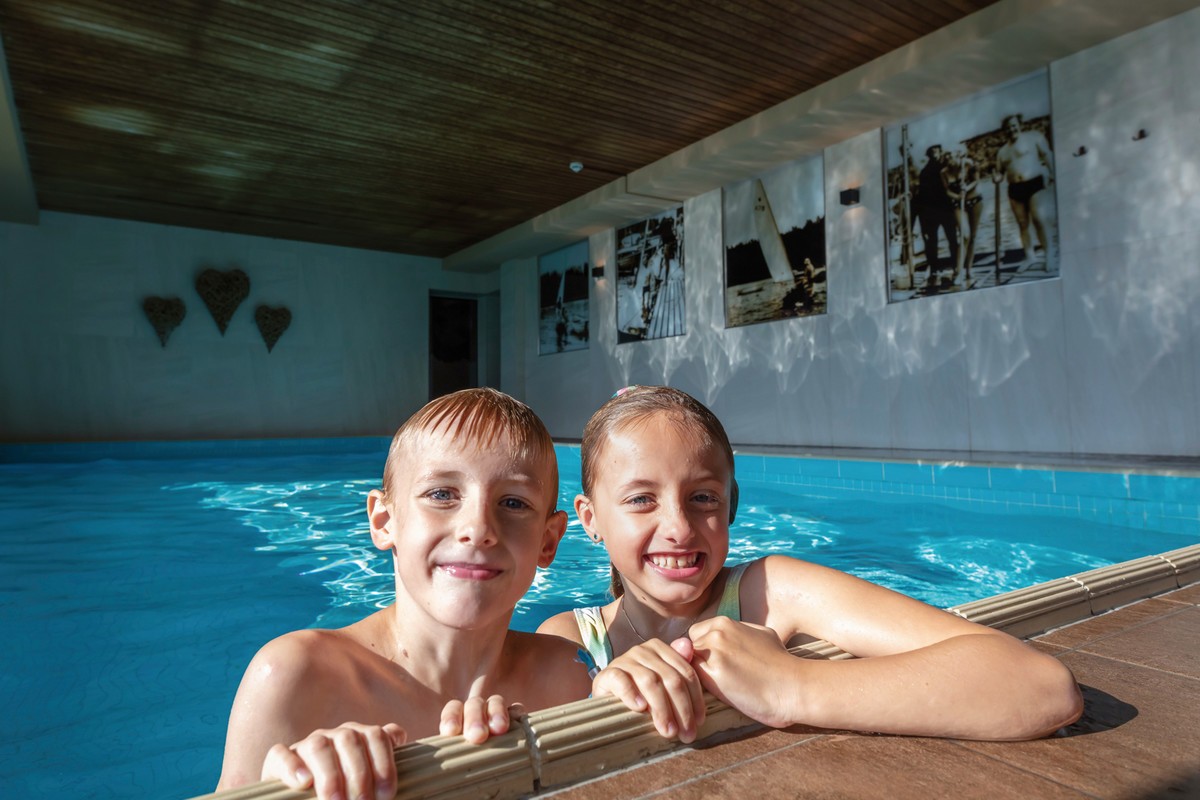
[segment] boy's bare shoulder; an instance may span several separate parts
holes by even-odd
[[[288,691],[296,686],[323,680],[334,680],[353,660],[353,654],[364,649],[357,641],[338,630],[309,629],[290,632],[273,639],[261,648],[250,663],[246,673],[246,678],[268,680],[277,691]]]
[[[521,682],[525,684],[519,691],[511,693],[512,699],[522,702],[530,711],[586,698],[591,692],[591,678],[588,674],[588,668],[579,657],[579,644],[559,636],[517,631],[510,631],[507,644],[508,651],[517,655],[513,674],[521,676]]]

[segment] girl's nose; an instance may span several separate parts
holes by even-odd
[[[692,535],[692,529],[686,508],[682,502],[666,504],[664,508],[664,516],[659,523],[667,539],[675,543],[682,543],[688,541]]]

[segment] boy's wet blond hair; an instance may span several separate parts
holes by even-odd
[[[513,463],[532,460],[546,462],[550,468],[552,498],[550,510],[556,508],[558,493],[558,473],[553,441],[541,419],[525,404],[500,391],[484,387],[462,390],[436,398],[414,413],[397,431],[390,446],[383,473],[383,491],[386,497],[390,495],[399,461],[406,450],[411,448],[417,438],[425,434],[444,433],[461,441],[470,441],[479,448],[500,447],[508,448]]]
[[[695,436],[703,447],[715,446],[726,456],[730,470],[730,523],[736,515],[739,493],[734,474],[734,454],[725,429],[716,416],[702,403],[683,391],[665,386],[631,386],[620,390],[595,412],[585,427],[580,450],[582,487],[584,495],[590,495],[596,479],[596,465],[610,436],[617,431],[623,430],[656,414],[662,414],[682,431]],[[614,597],[620,597],[624,593],[617,570],[612,566],[610,590]]]

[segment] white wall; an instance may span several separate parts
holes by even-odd
[[[498,289],[497,277],[444,273],[435,259],[57,213],[43,213],[39,225],[0,224],[0,441],[388,435],[428,397],[428,289],[484,293]],[[238,267],[249,275],[252,289],[222,336],[194,287],[195,275],[209,266],[222,270]],[[152,295],[181,297],[187,306],[186,318],[163,349],[143,312],[142,298]],[[252,318],[258,303],[290,308],[294,320],[269,354]]]
[[[1200,11],[1192,11],[1051,64],[1062,261],[1060,279],[891,304],[886,304],[881,133],[875,130],[825,150],[829,303],[827,315],[724,330],[720,191],[704,194],[685,203],[687,335],[663,340],[616,345],[612,276],[615,272],[613,230],[591,236],[591,261],[608,265],[608,279],[592,283],[592,341],[589,350],[537,356],[536,259],[516,260],[503,267],[505,388],[532,403],[556,436],[578,437],[587,418],[617,387],[632,383],[670,384],[691,392],[715,409],[736,443],[1060,453],[1200,455],[1200,136]],[[835,201],[840,188],[862,184],[863,205],[847,210]],[[1132,141],[1139,127],[1150,137]],[[1070,157],[1083,144],[1088,155]]]

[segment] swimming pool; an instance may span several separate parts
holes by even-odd
[[[0,448],[2,460],[62,458],[62,463],[0,463],[0,633],[7,644],[0,681],[6,724],[0,727],[0,796],[186,797],[210,790],[217,778],[229,705],[244,666],[262,642],[295,627],[342,625],[388,599],[392,585],[388,559],[373,549],[365,532],[365,493],[379,482],[387,440],[360,441]],[[939,605],[955,604],[1129,558],[1171,550],[1200,540],[1200,492],[1196,478],[737,456],[743,504],[730,537],[736,561],[767,552],[787,552],[851,571]],[[602,600],[608,566],[573,520],[557,562],[539,575],[513,624],[528,630],[555,610]],[[559,447],[564,509],[578,489],[578,448]],[[320,447],[322,454],[277,454],[288,446],[297,451]]]

